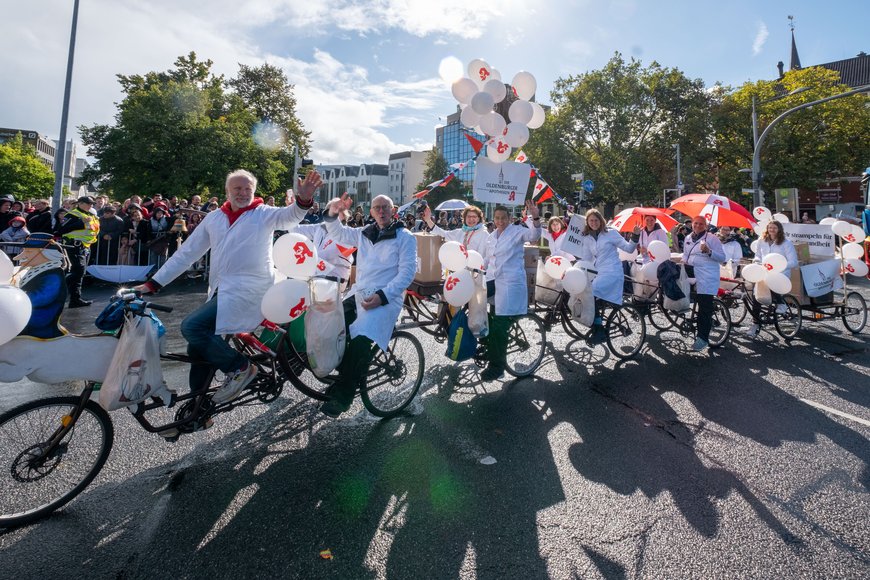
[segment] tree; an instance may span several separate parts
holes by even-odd
[[[269,94],[275,96],[278,89],[289,91],[290,87],[282,74],[283,84],[277,83],[274,70],[267,75],[254,74],[258,69],[245,68],[238,79],[227,81],[211,72],[212,61],[200,61],[193,52],[177,59],[172,70],[164,72],[150,72],[144,75],[117,75],[125,95],[118,107],[114,125],[97,125],[80,127],[83,142],[96,162],[83,173],[83,181],[101,180],[103,188],[111,189],[117,197],[156,193],[185,196],[208,191],[222,192],[226,173],[241,166],[258,176],[260,193],[267,194],[282,191],[292,182],[292,157],[285,151],[266,146],[255,141],[255,128],[261,120],[259,105],[251,95]],[[308,139],[292,108],[282,113],[281,122]],[[279,104],[295,103],[291,93],[286,92]],[[225,90],[226,85],[238,87],[235,93]],[[256,85],[260,80],[269,85],[261,90]]]
[[[536,164],[553,167],[549,177],[564,187],[566,174],[582,171],[595,182],[595,192],[588,197],[592,203],[651,202],[658,200],[662,189],[676,184],[673,144],[680,143],[682,151],[683,179],[689,190],[697,183],[710,182],[713,163],[710,99],[700,79],[689,79],[678,69],[664,68],[654,61],[645,68],[636,59],[626,62],[618,51],[602,69],[557,80],[551,95],[555,107],[549,119],[550,126],[532,143],[543,156]],[[543,149],[543,138],[560,140],[561,145]]]
[[[427,185],[443,178],[450,172],[450,168],[443,156],[439,154],[438,149],[433,147],[427,155],[423,181],[417,185],[417,190],[422,191]],[[439,204],[448,199],[459,199],[466,200],[467,192],[459,180],[453,179],[446,185],[434,189],[424,197],[433,209]]]
[[[4,144],[0,145],[0,192],[11,194],[17,199],[50,198],[55,181],[53,172],[41,161],[35,148],[23,142],[22,136],[19,132],[14,138]]]
[[[761,152],[762,186],[767,190],[783,187],[816,188],[821,179],[860,175],[870,157],[870,111],[866,106],[867,99],[857,95],[799,111],[786,118],[771,131],[763,144]],[[847,91],[851,88],[839,82],[839,73],[819,67],[788,71],[781,80],[747,83],[734,91],[727,91],[715,106],[713,115],[720,185],[720,189],[725,195],[738,196],[739,189],[751,186],[750,175],[741,173],[740,169],[751,167],[754,146],[751,122],[752,97],[755,96],[759,135],[770,122],[782,113],[800,104]],[[809,90],[788,94],[803,87]],[[742,200],[752,203],[747,194]]]

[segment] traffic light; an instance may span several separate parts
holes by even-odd
[[[314,161],[311,159],[304,159],[304,157],[301,161],[301,167],[310,166],[314,164]]]

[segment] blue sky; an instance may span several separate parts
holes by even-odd
[[[313,137],[313,157],[317,163],[386,162],[390,152],[431,147],[438,121],[456,108],[448,85],[438,77],[439,62],[450,55],[465,63],[483,57],[508,80],[519,70],[531,71],[538,80],[537,100],[547,103],[554,79],[602,67],[615,52],[683,70],[690,77],[737,86],[747,81],[774,78],[779,59],[788,65],[790,38],[787,15],[794,15],[798,48],[804,66],[852,57],[870,49],[866,4],[858,1],[831,2],[634,0],[602,1],[505,0],[478,4],[456,0],[194,0],[81,0],[70,125],[111,122],[120,93],[114,75],[169,69],[175,57],[193,50],[202,58],[213,59],[215,71],[233,76],[239,63],[256,64],[266,61],[282,67],[297,87],[298,114]],[[0,46],[3,89],[0,93],[0,126],[35,129],[55,139],[58,133],[72,0],[0,0],[5,24]]]

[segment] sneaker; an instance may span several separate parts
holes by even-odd
[[[776,314],[785,314],[788,312],[788,308],[786,304],[780,304],[776,306]]]
[[[587,341],[591,345],[604,343],[607,338],[607,334],[605,329],[603,325],[596,324],[591,327],[591,333]]]
[[[230,374],[224,384],[218,388],[212,397],[212,401],[216,404],[228,402],[238,397],[244,388],[253,381],[257,374],[257,368],[252,364],[249,361],[244,368]]]
[[[496,380],[500,378],[504,375],[505,371],[504,367],[501,365],[497,365],[490,363],[484,371],[480,375],[480,379],[484,382],[488,382]]]
[[[325,392],[331,397],[321,405],[320,410],[322,413],[332,418],[336,418],[345,412],[349,410],[353,402],[354,390],[341,383],[333,383]]]
[[[708,342],[700,338],[697,338],[694,343],[692,347],[692,351],[698,352],[702,351],[708,347]]]
[[[760,324],[751,324],[745,331],[745,335],[753,338],[757,336],[759,332],[760,328]]]

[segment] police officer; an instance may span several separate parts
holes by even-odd
[[[81,294],[82,283],[90,254],[90,246],[98,240],[99,234],[99,219],[90,211],[95,201],[90,195],[78,198],[76,207],[69,210],[55,234],[63,238],[64,243],[68,248],[68,255],[70,262],[70,270],[66,280],[70,300],[69,307],[74,308],[92,305],[92,301],[83,300]]]

